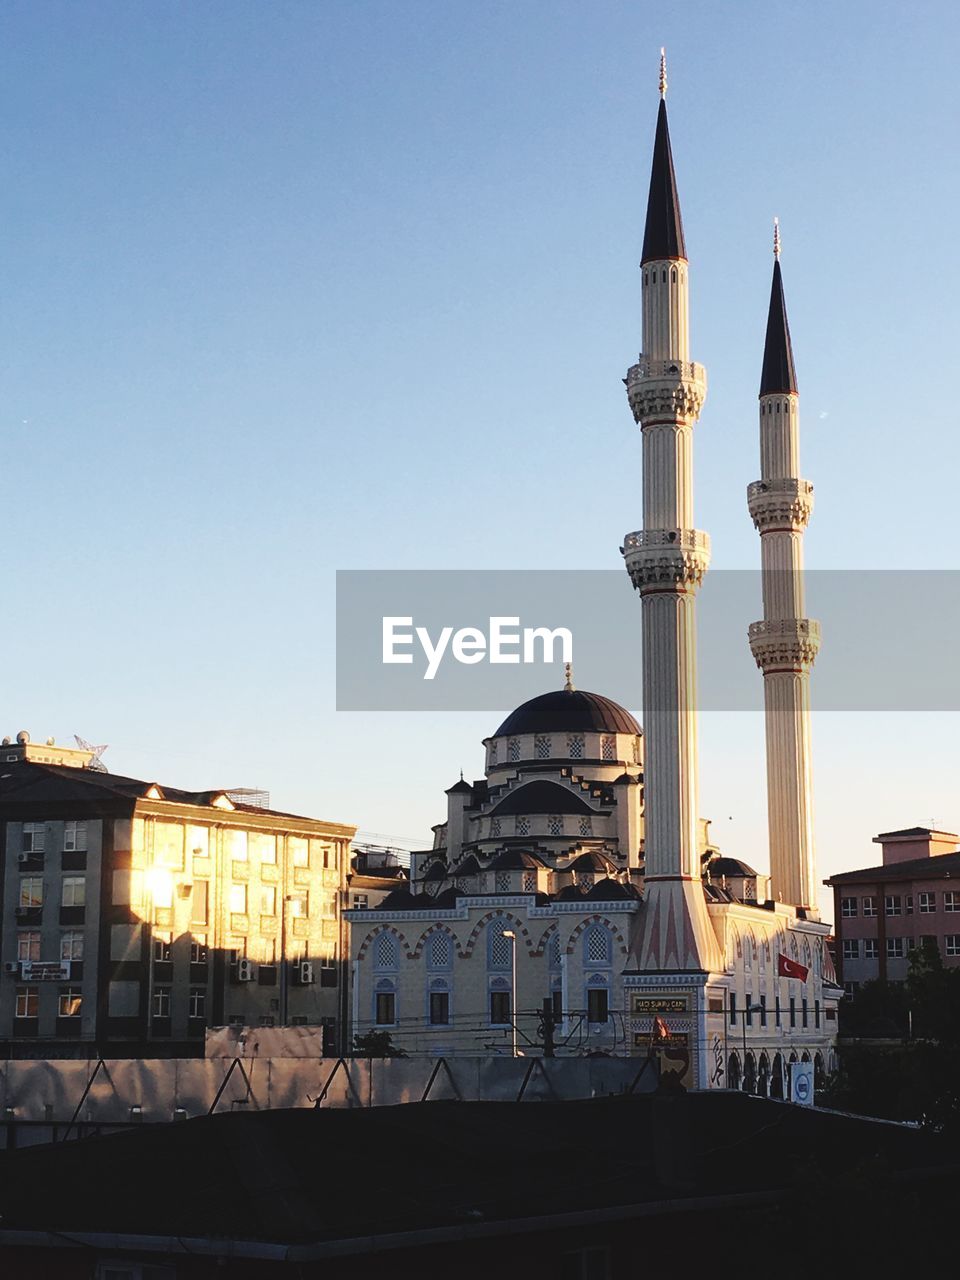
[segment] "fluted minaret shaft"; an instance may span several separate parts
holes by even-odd
[[[812,811],[809,678],[819,645],[819,625],[805,616],[803,565],[803,535],[813,507],[813,485],[799,477],[799,400],[778,255],[775,261],[759,399],[761,479],[748,487],[748,507],[761,537],[763,621],[750,625],[750,646],[764,679],[769,835],[773,898],[815,912],[817,899]]]
[[[642,258],[642,354],[626,378],[630,406],[643,435],[643,530],[627,535],[623,550],[628,571],[642,598],[643,653],[642,661],[645,744],[645,860],[644,923],[638,960],[642,968],[711,970],[719,966],[716,938],[708,919],[699,875],[696,657],[696,594],[709,560],[709,539],[693,527],[693,429],[706,394],[705,369],[690,361],[688,268],[664,102],[660,101]]]

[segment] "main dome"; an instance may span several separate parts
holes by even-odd
[[[588,731],[640,735],[642,731],[636,719],[624,708],[610,699],[598,694],[580,690],[565,689],[548,692],[526,702],[512,712],[498,728],[493,737],[534,733],[543,733],[563,731]]]

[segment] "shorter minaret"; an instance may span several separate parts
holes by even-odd
[[[750,647],[764,680],[769,840],[773,899],[816,912],[817,892],[812,814],[809,685],[810,671],[819,648],[820,624],[805,617],[802,538],[813,508],[813,485],[799,477],[799,397],[781,276],[779,223],[774,219],[774,267],[759,396],[761,479],[748,486],[748,508],[761,537],[763,620],[749,626]]]

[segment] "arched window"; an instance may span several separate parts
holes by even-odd
[[[774,1059],[770,1087],[770,1097],[782,1100],[784,1096],[784,1062],[781,1054],[777,1053]]]
[[[582,759],[584,752],[584,738],[582,734],[571,735],[568,739],[568,756],[572,759]]]
[[[537,759],[544,760],[551,758],[551,739],[549,735],[535,735],[535,756]]]
[[[606,926],[599,924],[594,924],[585,932],[583,947],[583,958],[585,966],[607,966],[611,965],[612,943],[610,932]]]
[[[824,1067],[824,1060],[821,1053],[817,1052],[814,1057],[814,1079],[815,1089],[819,1091],[824,1088],[826,1081],[826,1075]]]
[[[741,1071],[739,1057],[735,1052],[730,1054],[728,1059],[727,1080],[727,1088],[735,1090],[739,1090],[741,1086]]]
[[[489,764],[492,766],[497,763],[498,748],[498,744],[495,739],[491,744],[489,750]]]
[[[549,937],[546,945],[548,968],[552,971],[559,971],[561,968],[561,959],[562,951],[559,931],[556,927]]]
[[[769,1062],[766,1053],[761,1053],[758,1066],[757,1091],[761,1097],[767,1097],[769,1089],[769,1081],[770,1073]]]
[[[503,936],[503,930],[510,927],[510,921],[500,919],[493,922],[487,927],[487,941],[488,969],[496,971],[511,970],[513,961],[513,943],[515,939],[508,938]]]
[[[431,980],[428,989],[427,1014],[429,1025],[434,1026],[448,1026],[451,1020],[450,999],[450,985],[448,980],[444,978],[436,978]]]
[[[375,985],[374,996],[374,1023],[378,1026],[386,1026],[395,1025],[397,1021],[396,1004],[396,994],[393,982],[388,979],[382,979]]]
[[[520,761],[520,744],[519,739],[514,738],[508,740],[508,760],[511,762]]]
[[[448,969],[452,963],[452,938],[444,931],[439,929],[432,932],[428,939],[426,950],[427,965],[431,969]]]
[[[745,1056],[743,1084],[743,1091],[751,1094],[756,1092],[756,1066],[754,1056],[750,1051]]]
[[[677,272],[675,268],[671,272],[671,283],[676,284],[677,282]]]
[[[399,950],[396,936],[388,931],[383,931],[376,936],[374,943],[373,965],[375,970],[395,970],[398,966],[398,954]]]

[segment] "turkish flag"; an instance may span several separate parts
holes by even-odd
[[[804,982],[807,979],[809,971],[808,967],[802,965],[779,952],[778,959],[778,975],[782,977],[794,978]]]

